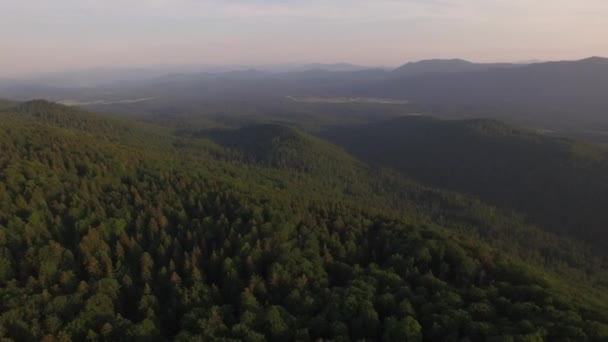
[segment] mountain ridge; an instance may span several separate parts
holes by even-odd
[[[410,62],[397,68],[392,71],[393,76],[404,77],[424,74],[429,73],[448,73],[463,72],[480,71],[499,68],[513,68],[522,66],[522,64],[502,63],[476,63],[461,59],[456,58],[454,59],[430,59]]]

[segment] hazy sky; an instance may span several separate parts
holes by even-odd
[[[429,58],[459,57],[479,61],[515,61],[533,59],[572,59],[595,55],[608,56],[608,0],[283,0],[0,0],[0,77],[42,71],[53,71],[108,66],[115,67],[169,64],[253,64],[331,62],[347,62],[370,65],[398,65],[408,61]]]

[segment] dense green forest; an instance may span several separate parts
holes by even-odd
[[[471,194],[499,207],[509,208],[522,214],[531,222],[549,231],[590,242],[601,252],[608,252],[608,213],[605,209],[608,205],[608,149],[568,139],[553,137],[515,128],[494,120],[440,120],[428,117],[411,116],[363,125],[340,126],[323,132],[322,136],[343,147],[354,155],[368,162],[392,168],[433,186]]]
[[[291,127],[275,124],[251,125],[235,130],[224,127],[182,129],[108,117],[42,101],[33,101],[0,110],[0,338],[22,341],[139,340],[220,340],[275,341],[294,340],[473,341],[602,340],[608,338],[608,274],[602,254],[590,252],[585,243],[559,237],[526,223],[526,218],[483,203],[466,195],[429,187],[389,170],[369,166],[336,146]]]

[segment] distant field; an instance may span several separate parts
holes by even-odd
[[[295,102],[314,103],[330,103],[334,104],[347,103],[364,103],[387,104],[391,104],[404,105],[408,103],[407,101],[391,99],[383,98],[354,97],[303,97],[287,96],[285,97]]]

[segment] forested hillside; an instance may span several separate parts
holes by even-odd
[[[556,138],[518,129],[493,120],[474,120],[452,121],[421,117],[406,117],[367,125],[340,127],[326,131],[322,135],[350,152],[366,161],[393,168],[433,186],[476,195],[489,203],[521,213],[530,221],[550,231],[587,241],[595,245],[599,251],[608,251],[608,214],[605,209],[608,205],[608,153],[606,149],[568,139]]]
[[[257,125],[234,130],[170,130],[163,127],[110,118],[42,101],[33,101],[0,111],[0,337],[18,340],[238,340],[382,340],[386,341],[487,340],[600,340],[608,337],[608,286],[606,265],[583,245],[545,233],[516,217],[464,195],[427,187],[390,171],[372,168],[337,147],[287,126]]]

